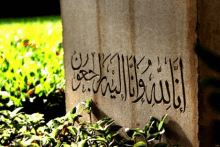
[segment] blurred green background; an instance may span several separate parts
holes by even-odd
[[[45,120],[47,121],[55,117],[61,116],[65,114],[65,83],[63,59],[62,34],[62,25],[60,16],[48,16],[44,17],[20,18],[10,19],[0,19],[0,95],[0,110],[7,109],[12,110],[18,107],[22,106],[24,107],[23,111],[26,113],[32,113],[37,112],[45,114]]]

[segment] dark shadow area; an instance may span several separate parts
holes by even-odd
[[[206,78],[208,79],[203,80],[201,84],[200,83],[200,88],[203,89],[207,88],[208,87],[215,87],[216,89],[220,89],[220,79],[210,78]]]
[[[180,126],[179,124],[174,121],[170,120],[167,125],[166,123],[164,126],[166,131],[165,130],[165,135],[167,143],[172,146],[177,145],[178,145],[178,142],[184,142],[184,145],[188,147],[193,147],[192,143],[189,141],[183,130]],[[174,140],[177,142],[173,143],[173,141]],[[170,141],[171,139],[172,141],[172,142]]]
[[[30,17],[43,16],[54,15],[60,15],[60,0],[44,0],[32,1],[24,0],[20,1],[14,0],[4,0],[6,1],[1,1],[0,18],[11,18]]]
[[[209,118],[211,117],[207,115],[213,115],[211,114],[203,114],[203,110],[205,111],[206,108],[203,108],[207,105],[203,104],[205,102],[209,103],[207,104],[208,108],[210,106],[214,113],[215,112],[220,113],[220,79],[216,78],[207,78],[199,82],[199,86],[200,90],[199,95],[199,124],[203,124],[203,122],[207,122],[211,121],[213,123],[209,124],[204,124],[209,127],[206,127],[202,125],[200,125],[199,131],[200,136],[200,144],[203,145],[203,142],[208,142],[213,145],[220,144],[220,134],[219,136],[220,128],[220,120],[215,119],[207,121],[208,120],[204,120],[204,117]],[[220,74],[220,55],[217,54],[209,49],[204,47],[201,45],[197,44],[195,48],[195,51],[198,56],[199,60],[206,65],[212,70],[218,74]],[[210,89],[213,89],[207,93],[207,88],[208,89],[212,88]],[[203,97],[205,96],[206,93],[208,97]],[[207,145],[209,144],[204,144]]]
[[[211,142],[216,145],[220,145],[220,134],[219,136],[220,128],[220,121],[218,120],[213,120],[211,124]]]
[[[61,93],[55,93],[48,95],[50,96],[43,95],[40,97],[39,98],[36,94],[34,97],[36,98],[26,98],[26,99],[22,101],[22,105],[23,109],[21,109],[21,112],[23,112],[27,114],[39,113],[44,114],[44,118],[45,122],[46,123],[52,119],[56,118],[57,117],[61,117],[65,115],[66,114],[65,99],[65,93],[63,92],[59,92]],[[8,110],[13,111],[15,108],[15,106],[13,105],[9,107],[5,106],[1,107],[0,110]],[[0,102],[3,103],[7,103],[9,102],[9,98],[5,99],[0,99]]]
[[[206,88],[210,87],[214,89],[214,91],[213,92],[208,94],[208,101],[210,106],[215,110],[220,113],[220,92],[219,94],[220,86],[220,79],[214,78],[207,78],[200,82],[199,88],[204,91]],[[220,60],[220,55],[218,55],[212,51],[200,45],[196,45],[195,49],[196,53],[201,61],[207,65],[211,69],[219,74],[220,74],[220,64],[219,66]]]
[[[31,103],[30,99],[26,99],[26,100],[23,104],[24,109],[21,110],[27,114],[32,114],[38,112],[45,115],[44,116],[45,122],[47,122],[57,117],[61,117],[65,115],[66,114],[65,99],[65,93],[63,92],[61,93],[50,94],[47,98],[45,95],[44,95],[40,97],[36,97]]]
[[[195,48],[195,51],[199,58],[204,63],[213,70],[219,73],[220,75],[220,64],[219,66],[220,60],[220,55],[218,55],[212,51],[198,44],[197,44]]]
[[[93,118],[94,116],[96,121],[101,119],[105,117],[108,117],[103,111],[99,109],[96,102],[92,101],[92,106],[91,111],[92,109]]]
[[[211,93],[209,93],[208,98],[208,102],[210,103],[208,103],[211,107],[212,108],[219,113],[220,113],[220,92],[219,94],[220,88],[220,79],[210,78],[208,78],[204,80],[200,83],[200,86],[199,86],[201,90],[204,90],[209,87],[213,88],[215,90]]]
[[[212,109],[213,108],[216,112],[220,113],[220,93],[216,91],[216,92],[211,93],[209,96],[209,103]]]

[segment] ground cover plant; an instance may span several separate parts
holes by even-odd
[[[60,17],[51,16],[51,17],[28,18],[16,19],[6,19],[0,20],[0,106],[2,110],[7,109],[12,110],[20,106],[24,106],[23,112],[31,113],[38,112],[42,113],[47,112],[59,105],[60,109],[64,110],[59,112],[65,113],[64,86],[64,72],[63,59],[62,36],[62,26]],[[46,116],[49,121],[51,114]]]
[[[70,147],[108,147],[112,146],[119,147],[150,147],[149,143],[155,140],[161,140],[161,135],[165,132],[164,125],[166,115],[162,117],[161,121],[151,116],[150,122],[142,129],[135,128],[133,129],[126,128],[127,138],[122,138],[119,133],[119,131],[122,127],[114,124],[114,120],[107,117],[100,120],[92,124],[91,119],[88,121],[80,121],[81,116],[82,118],[81,112],[86,111],[91,116],[91,106],[92,104],[90,100],[88,100],[80,103],[64,116],[50,120],[46,125],[42,125],[43,118],[43,114],[36,113],[29,115],[19,112],[23,107],[18,108],[13,111],[5,110],[0,111],[0,141],[3,146],[23,146],[21,147],[33,146],[37,147],[42,146]],[[152,146],[157,147],[167,147],[167,143],[160,142]],[[137,141],[135,137],[140,137],[143,141]],[[84,105],[83,109],[79,110],[79,105]]]

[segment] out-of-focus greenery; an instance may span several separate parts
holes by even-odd
[[[64,93],[64,70],[63,59],[62,36],[62,29],[61,18],[56,16],[52,16],[48,17],[31,18],[11,19],[4,19],[0,20],[0,105],[1,107],[5,106],[9,107],[13,105],[15,107],[22,106],[24,101],[33,101],[37,98],[41,98],[46,105],[51,105],[51,102],[48,102],[48,97],[54,96],[61,93]]]

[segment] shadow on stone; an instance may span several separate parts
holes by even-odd
[[[99,109],[96,102],[92,101],[92,108],[93,120],[97,121],[105,117],[108,117],[103,111]]]
[[[220,113],[220,93],[218,92],[214,92],[210,94],[209,99],[209,103],[212,108],[219,113]]]
[[[220,73],[220,68],[219,63],[220,59],[220,55],[219,55],[215,53],[209,49],[206,48],[201,45],[197,44],[195,48],[195,51],[198,56],[203,62],[204,63],[212,69],[217,72]]]
[[[167,125],[166,123],[165,126],[164,125],[166,132],[165,130],[166,141],[169,145],[173,146],[174,145],[178,145],[179,142],[183,143],[184,141],[184,145],[188,147],[193,147],[192,143],[189,140],[182,129],[179,124],[174,121],[170,120]],[[175,143],[174,141],[175,139]]]
[[[211,134],[211,143],[216,145],[220,145],[220,134],[219,136],[220,130],[220,121],[216,119],[217,120],[213,120],[211,124],[211,131],[210,136]]]

